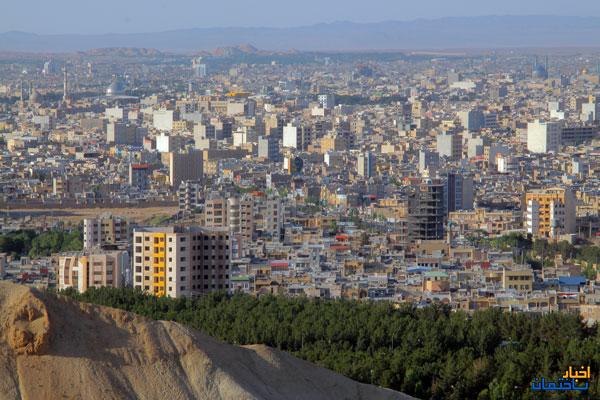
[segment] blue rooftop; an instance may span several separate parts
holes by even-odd
[[[574,276],[570,277],[566,276],[562,276],[558,278],[559,282],[559,285],[572,286],[576,286],[585,285],[587,280],[584,276]]]

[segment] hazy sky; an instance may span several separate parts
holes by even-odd
[[[385,20],[410,20],[418,18],[435,18],[447,16],[506,15],[545,15],[600,16],[600,1],[595,0],[377,0],[175,0],[1,0],[0,31],[17,30],[38,33],[75,33],[150,32],[184,28],[226,26],[293,26],[336,21],[374,22]]]

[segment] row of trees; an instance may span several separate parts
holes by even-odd
[[[48,256],[54,253],[69,251],[77,251],[83,248],[82,232],[78,229],[67,231],[58,229],[54,229],[46,232],[38,233],[32,230],[23,230],[0,235],[0,252],[9,254],[15,257],[19,257],[27,255],[33,258]]]
[[[195,300],[183,299],[157,298],[132,289],[91,289],[83,295],[71,290],[62,293],[78,300],[119,308],[155,319],[176,321],[233,344],[261,343],[286,351],[357,380],[398,390],[423,399],[531,399],[534,394],[530,389],[532,378],[558,379],[569,366],[590,365],[593,372],[589,391],[580,394],[569,393],[570,398],[600,398],[600,386],[597,379],[600,366],[600,333],[596,326],[589,328],[576,315],[557,313],[540,316],[503,312],[495,309],[473,313],[455,312],[444,306],[417,307],[410,305],[397,306],[387,302],[328,301],[266,296],[258,298],[245,295],[210,294]]]
[[[592,244],[573,245],[566,241],[562,241],[556,242],[541,238],[536,239],[517,233],[513,233],[495,238],[487,238],[482,236],[470,238],[478,246],[484,246],[506,251],[513,251],[516,261],[523,261],[529,263],[535,268],[541,268],[548,265],[553,265],[555,257],[559,254],[565,260],[574,260],[580,262],[585,262],[587,266],[584,270],[584,274],[590,279],[594,279],[597,271],[591,266],[594,264],[600,264],[600,247]]]

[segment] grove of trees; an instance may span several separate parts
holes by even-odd
[[[103,288],[88,290],[84,295],[68,289],[62,293],[77,300],[119,308],[155,319],[176,321],[233,344],[264,344],[283,350],[359,381],[387,387],[424,399],[521,399],[562,397],[540,397],[529,389],[534,377],[557,379],[571,366],[591,365],[592,374],[589,391],[579,393],[568,392],[569,399],[600,398],[598,375],[600,367],[600,332],[596,326],[587,327],[577,315],[562,313],[539,315],[504,312],[494,309],[469,314],[438,305],[420,308],[412,305],[397,305],[387,302],[365,302],[264,296],[259,298],[240,294],[213,293],[197,299],[157,298],[132,289]]]
[[[15,257],[19,257],[27,255],[32,258],[47,256],[57,252],[76,251],[83,249],[82,231],[76,229],[71,231],[67,231],[58,229],[54,229],[49,231],[38,233],[32,230],[23,230],[0,235],[0,252],[9,254]]]

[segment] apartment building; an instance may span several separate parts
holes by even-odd
[[[232,236],[232,256],[239,257],[245,255],[248,248],[248,244],[252,241],[255,228],[254,217],[254,202],[252,198],[248,196],[226,198],[219,195],[210,194],[205,201],[204,220],[205,227],[223,228],[227,228]]]
[[[230,289],[230,266],[231,262],[230,235],[228,229],[220,228],[209,228],[196,226],[188,227],[172,227],[142,228],[134,230],[133,269],[134,287],[157,296],[182,297],[193,297],[213,291]]]
[[[124,282],[123,274],[127,268],[129,261],[129,254],[125,251],[105,251],[96,249],[79,252],[66,253],[58,256],[58,287],[60,291],[69,288],[73,288],[82,293],[93,287],[97,288],[104,287],[121,287]]]
[[[94,247],[100,247],[108,245],[113,245],[119,243],[126,243],[129,239],[129,233],[130,233],[128,221],[120,217],[109,215],[103,215],[96,218],[88,218],[84,219],[84,225],[83,240],[85,249],[90,249]]]
[[[499,236],[509,231],[514,231],[522,229],[522,216],[520,212],[511,210],[488,210],[484,208],[478,208],[474,210],[465,210],[450,212],[448,219],[458,231],[462,235],[480,230],[484,231],[491,236]]]
[[[186,212],[192,212],[197,209],[201,208],[204,195],[202,182],[198,181],[182,181],[178,189],[178,193],[179,209]]]
[[[574,233],[576,229],[575,202],[573,194],[571,190],[564,188],[549,188],[546,189],[530,191],[525,194],[525,226],[527,232],[536,236],[549,238],[558,239],[560,235]]]
[[[444,198],[444,185],[440,180],[424,179],[423,181],[409,186],[408,203],[409,229],[409,233],[411,240],[441,240],[444,236],[444,221],[445,217]]]
[[[262,199],[254,203],[254,219],[255,229],[261,232],[263,237],[264,236],[270,237],[273,241],[279,241],[284,221],[284,210],[280,199],[275,198],[273,199]]]
[[[527,128],[527,150],[533,153],[546,153],[551,151],[558,152],[561,144],[561,132],[562,130],[560,122],[549,122],[537,120],[536,121],[528,123]]]

